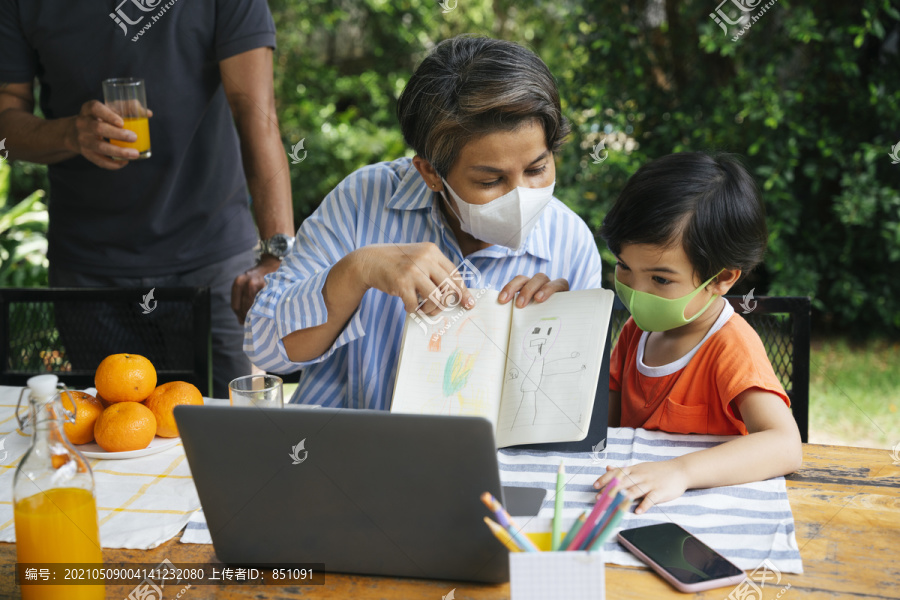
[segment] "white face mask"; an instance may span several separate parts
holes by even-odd
[[[460,213],[453,209],[453,203],[448,200],[448,204],[459,220],[462,230],[483,242],[503,246],[515,250],[520,248],[538,221],[543,210],[552,199],[555,183],[543,188],[533,188],[517,187],[508,193],[482,205],[468,203],[461,199],[449,185],[446,180],[442,179],[443,184],[455,201]]]

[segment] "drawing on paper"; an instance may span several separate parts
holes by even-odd
[[[471,318],[467,318],[442,336],[442,354],[446,354],[447,358],[442,367],[439,361],[434,363],[438,368],[436,373],[440,382],[441,396],[430,400],[423,409],[425,413],[446,415],[477,414],[477,407],[485,401],[485,390],[470,385],[470,379],[486,341],[486,336],[482,327]],[[434,367],[428,371],[434,373]]]
[[[441,332],[447,325],[449,321],[445,318],[441,318],[438,324],[440,326],[431,328],[432,332],[428,344],[428,352],[441,352],[441,341],[442,337]]]
[[[525,426],[530,426],[536,423],[539,410],[548,410],[550,406],[542,406],[549,401],[545,393],[539,407],[538,394],[546,377],[584,372],[586,368],[578,352],[571,352],[569,356],[548,360],[561,328],[562,321],[558,316],[538,319],[523,337],[523,351],[528,365],[520,387],[522,397],[516,410],[510,429]],[[507,375],[507,382],[517,379],[521,376],[518,368],[511,368]]]

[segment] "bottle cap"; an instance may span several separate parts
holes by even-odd
[[[26,384],[30,389],[33,396],[38,399],[45,399],[51,397],[56,394],[57,390],[58,376],[53,374],[46,374],[32,377],[27,380]]]

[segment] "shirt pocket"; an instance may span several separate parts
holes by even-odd
[[[660,430],[667,432],[688,434],[693,433],[704,434],[708,432],[708,407],[704,405],[695,405],[689,406],[680,404],[667,397],[660,421]]]

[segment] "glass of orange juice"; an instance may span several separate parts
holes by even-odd
[[[124,128],[134,132],[137,136],[137,141],[131,142],[111,139],[110,143],[117,146],[136,149],[140,153],[139,159],[150,158],[151,152],[146,96],[146,87],[143,79],[131,78],[113,78],[102,81],[105,104],[124,119]]]

